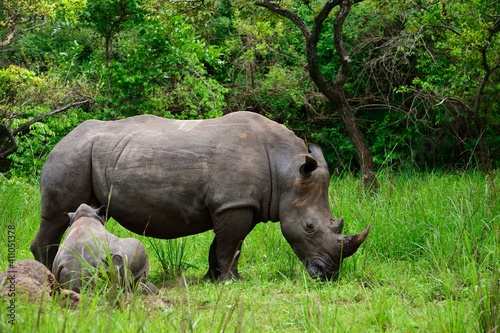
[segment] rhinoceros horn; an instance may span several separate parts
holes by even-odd
[[[344,221],[343,217],[335,218],[331,217],[328,227],[332,232],[339,234],[341,234],[343,229]]]
[[[342,258],[346,258],[354,254],[366,238],[368,236],[370,229],[371,225],[368,225],[364,231],[363,231],[359,234],[351,236],[344,236],[343,238],[341,254],[342,252]]]

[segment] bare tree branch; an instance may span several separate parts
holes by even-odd
[[[342,0],[340,7],[340,11],[335,19],[333,27],[334,39],[334,44],[341,63],[339,71],[336,77],[333,85],[339,88],[344,86],[347,80],[349,74],[350,68],[350,60],[345,47],[342,36],[343,32],[343,26],[344,22],[350,11],[351,5],[351,0]]]
[[[38,116],[21,125],[12,132],[14,136],[15,135],[22,133],[28,130],[31,125],[42,120],[47,117],[50,116],[63,112],[71,108],[78,107],[91,102],[90,100],[83,100],[85,101],[80,101],[69,104],[63,107],[44,114]]]
[[[5,130],[7,138],[4,141],[0,146],[0,158],[4,158],[13,153],[18,149],[18,144],[15,138],[16,135],[27,132],[30,126],[42,120],[47,117],[66,111],[72,108],[79,107],[86,104],[90,104],[93,102],[88,99],[82,101],[74,102],[58,109],[56,109],[38,116],[21,125],[17,129],[13,130],[3,122],[0,122],[0,129],[2,128]],[[9,142],[13,145],[10,148],[6,149]]]
[[[0,41],[0,47],[6,46],[9,45],[12,41],[12,40],[16,34],[17,31],[16,30],[15,25],[12,30],[10,32],[5,38],[1,43]]]
[[[32,22],[35,22],[40,15],[35,12],[29,11],[24,8],[17,8],[17,11],[9,11],[9,17],[1,27],[3,29],[7,29],[10,27],[9,31],[5,37],[0,43],[0,47],[3,47],[9,45],[17,34],[32,30],[41,27],[47,23],[46,17],[42,15],[41,18],[43,22],[39,24],[36,24],[28,28],[22,29],[18,29],[19,26]],[[29,12],[29,16],[23,19],[22,20],[23,15],[27,15]]]
[[[18,149],[18,145],[14,135],[13,134],[12,130],[5,124],[0,122],[0,128],[2,128],[5,130],[7,137],[1,145],[0,148],[0,158],[3,158],[11,154],[17,150]],[[5,148],[10,141],[12,143],[12,147],[8,149]]]
[[[317,44],[319,39],[319,36],[321,32],[321,28],[324,22],[329,15],[332,9],[336,6],[340,4],[341,0],[329,0],[324,6],[317,16],[315,17],[314,22],[313,30],[311,38],[311,43]]]
[[[263,0],[261,1],[257,1],[254,3],[258,6],[264,7],[279,15],[289,19],[291,21],[300,29],[306,40],[309,40],[311,33],[309,29],[303,19],[293,12],[287,9],[282,7],[278,4],[267,0]]]

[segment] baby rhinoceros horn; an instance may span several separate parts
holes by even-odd
[[[365,229],[364,231],[363,231],[359,234],[351,236],[344,236],[341,245],[341,252],[342,258],[346,258],[354,254],[366,238],[368,236],[370,229],[371,225],[368,225]]]

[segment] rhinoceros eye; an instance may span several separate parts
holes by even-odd
[[[305,231],[309,233],[314,233],[316,229],[316,224],[312,221],[307,221],[305,224]]]

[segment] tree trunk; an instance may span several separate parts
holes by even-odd
[[[375,169],[371,152],[366,142],[365,138],[349,105],[345,96],[340,98],[340,105],[338,105],[337,111],[340,116],[348,134],[349,139],[355,149],[360,166],[364,188],[368,190],[378,192],[379,186],[376,178]]]
[[[489,34],[486,45],[481,49],[482,65],[485,72],[477,91],[473,107],[473,117],[475,124],[477,140],[478,140],[477,153],[480,170],[485,173],[489,173],[493,169],[493,165],[489,155],[489,150],[486,141],[486,128],[487,122],[481,114],[481,101],[483,97],[484,90],[493,72],[500,68],[500,63],[492,67],[488,64],[487,53],[489,45],[494,34],[500,30],[500,17],[494,25]]]
[[[106,107],[110,108],[111,92],[111,78],[110,67],[110,63],[112,59],[112,36],[111,34],[107,36],[105,36],[105,52],[106,62],[105,67],[106,65],[107,79],[107,94]]]
[[[348,14],[353,3],[363,1],[361,0],[328,0],[324,6],[314,19],[314,24],[311,31],[307,26],[304,20],[290,10],[268,0],[256,1],[257,5],[264,7],[292,21],[301,31],[305,39],[305,45],[307,56],[309,75],[322,94],[331,102],[344,125],[349,139],[355,150],[360,166],[364,188],[370,191],[378,191],[378,186],[373,159],[363,134],[349,105],[345,93],[344,86],[347,80],[350,69],[350,60],[343,43],[343,24]],[[341,6],[333,23],[334,43],[341,65],[333,84],[329,84],[322,75],[320,70],[317,53],[317,46],[322,27],[324,22],[328,17],[332,9],[337,6]]]
[[[336,106],[337,113],[339,114],[348,134],[349,139],[353,146],[356,152],[360,166],[364,188],[370,191],[378,191],[379,188],[375,173],[375,169],[372,156],[363,134],[353,113],[351,108],[348,103],[344,87],[350,72],[350,59],[343,43],[343,24],[350,11],[353,1],[351,0],[342,0],[340,4],[340,9],[334,21],[333,27],[334,43],[341,65],[334,82],[333,89],[328,87],[331,102]]]

